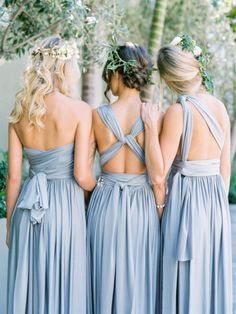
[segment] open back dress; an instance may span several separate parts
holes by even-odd
[[[191,144],[193,123],[192,114],[188,101],[196,108],[206,122],[213,137],[222,151],[224,143],[224,135],[218,123],[206,107],[197,98],[190,96],[181,96],[178,101],[182,105],[184,118],[184,122],[180,154],[173,163],[168,183],[169,195],[162,222],[162,249],[163,253],[162,272],[162,314],[232,314],[232,286],[231,229],[229,207],[224,183],[220,171],[220,159],[202,160],[188,160],[189,149]]]
[[[87,256],[88,270],[88,285],[87,302],[88,314],[155,314],[159,313],[160,292],[159,287],[160,279],[159,275],[160,263],[160,224],[156,209],[153,191],[146,173],[139,174],[103,172],[92,195],[88,210],[87,224],[88,252]],[[145,130],[140,116],[128,135],[124,135],[111,106],[105,105],[97,109],[103,123],[113,132],[118,141],[100,156],[102,166],[112,158],[124,145],[128,145],[131,150],[144,162],[144,152],[136,140],[136,136]]]

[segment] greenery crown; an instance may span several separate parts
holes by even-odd
[[[214,86],[213,81],[210,75],[208,74],[207,69],[207,64],[208,66],[210,60],[209,56],[210,55],[205,52],[197,45],[195,40],[190,36],[187,34],[183,34],[185,35],[175,37],[171,43],[171,45],[181,46],[182,50],[187,50],[185,51],[191,52],[198,61],[200,66],[200,73],[202,78],[202,82],[204,86],[205,86],[207,91],[213,93],[214,89]]]
[[[118,53],[119,47],[116,43],[112,43],[107,46],[107,56],[106,71],[112,71],[113,73],[119,69],[123,69],[123,73],[127,75],[131,75],[134,73],[134,69],[138,69],[140,67],[134,59],[131,59],[127,61],[123,60]],[[152,72],[156,70],[153,66],[149,68],[151,69],[147,69],[147,79],[146,84],[148,85],[155,84],[152,80]],[[135,48],[136,45],[131,42],[126,42],[125,45],[128,46]]]

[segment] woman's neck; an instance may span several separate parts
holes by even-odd
[[[201,86],[200,88],[192,93],[192,95],[198,97],[196,96],[206,95],[208,93],[206,89],[204,88],[206,87]]]
[[[127,104],[127,102],[138,103],[136,102],[140,103],[141,102],[140,93],[138,90],[134,89],[127,88],[123,90],[120,94],[119,96],[118,94],[118,101],[124,101],[124,99]]]

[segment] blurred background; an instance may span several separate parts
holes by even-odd
[[[187,33],[193,37],[199,45],[209,52],[210,62],[208,67],[215,86],[214,94],[224,102],[228,110],[231,120],[231,131],[232,143],[231,150],[232,172],[229,198],[232,221],[233,249],[234,299],[234,314],[236,314],[236,204],[236,164],[235,160],[236,144],[236,0],[99,0],[95,1],[91,0],[78,1],[66,0],[61,1],[57,0],[0,0],[0,314],[6,314],[7,249],[5,245],[5,217],[6,213],[5,204],[5,186],[7,166],[7,139],[8,115],[14,103],[15,94],[21,86],[23,73],[26,66],[30,49],[44,37],[54,34],[60,34],[63,38],[76,40],[80,53],[79,63],[81,68],[81,78],[78,88],[80,97],[94,108],[106,101],[103,94],[105,87],[101,77],[102,66],[106,58],[107,42],[119,43],[129,41],[144,45],[149,51],[155,62],[158,49],[161,45],[169,42],[177,35]],[[159,92],[158,83],[143,92],[143,98],[158,102],[159,98]],[[164,90],[164,106],[168,106],[175,98],[168,89]],[[158,76],[153,78],[158,82]]]

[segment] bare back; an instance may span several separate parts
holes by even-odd
[[[120,173],[134,173],[138,174],[142,173],[146,171],[145,163],[139,158],[127,143],[123,143],[112,158],[107,161],[103,166],[103,170],[106,171]],[[115,123],[121,134],[121,137],[126,137],[130,135],[136,127],[141,120],[140,115],[141,104],[137,104],[127,105],[119,101],[118,101],[111,105],[111,118],[116,120]],[[97,110],[93,111],[93,125],[96,143],[100,154],[102,154],[105,152],[116,143],[118,144],[119,140],[112,130],[102,120]],[[142,131],[135,133],[133,137],[138,145],[143,151],[144,147],[144,134],[142,129]]]
[[[177,103],[169,107],[164,117],[163,126],[160,138],[160,144],[162,153],[164,157],[162,164],[164,169],[163,172],[165,177],[168,173],[177,153],[178,158],[187,161],[211,160],[216,159],[220,160],[220,172],[225,182],[227,189],[229,185],[230,169],[230,126],[228,114],[223,104],[214,97],[205,93],[196,97],[188,96],[180,96],[184,98],[181,104]]]
[[[206,121],[202,116],[198,109],[190,102],[188,101],[188,105],[190,108],[192,115],[193,126],[192,133],[192,138],[191,142],[188,156],[188,160],[201,160],[216,159],[220,159],[222,151],[214,137]],[[212,116],[218,124],[219,128],[222,132],[225,138],[226,137],[228,118],[224,105],[218,100],[210,95],[205,94],[199,99],[206,109]]]
[[[22,156],[23,148],[33,149],[40,153],[58,149],[68,145],[73,145],[73,152],[74,166],[73,172],[76,180],[82,188],[89,191],[93,189],[96,183],[92,173],[92,169],[89,157],[89,146],[92,123],[92,112],[88,104],[82,101],[76,101],[58,92],[54,92],[46,97],[45,101],[47,110],[43,118],[44,128],[40,128],[30,125],[26,116],[23,116],[21,120],[15,124],[11,124],[9,128],[9,176],[16,176],[21,178]],[[16,192],[15,197],[18,197]]]
[[[41,150],[46,150],[61,146],[75,142],[75,136],[77,128],[83,107],[82,102],[81,103],[63,95],[63,94],[57,92],[47,96],[45,100],[47,108],[47,112],[44,118],[43,117],[44,128],[39,128],[30,126],[28,120],[26,116],[23,117],[20,122],[14,125],[14,127],[23,146],[24,147],[33,148]]]

